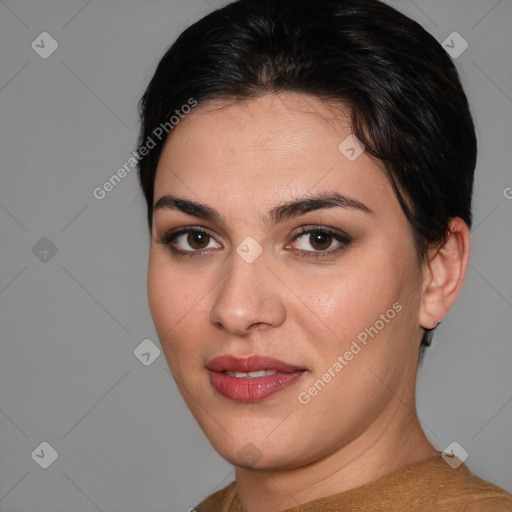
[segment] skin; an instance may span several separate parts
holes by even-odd
[[[456,217],[450,221],[450,235],[443,248],[432,248],[422,266],[417,261],[411,230],[379,162],[363,153],[352,163],[337,148],[351,132],[346,109],[329,107],[316,98],[298,93],[279,93],[244,102],[215,102],[197,107],[171,132],[159,161],[155,183],[155,203],[166,194],[206,204],[223,216],[224,224],[171,209],[158,209],[154,213],[148,272],[148,294],[151,313],[166,360],[187,405],[217,452],[234,466],[239,499],[250,512],[275,512],[368,483],[398,468],[423,460],[438,453],[421,429],[415,410],[415,385],[422,328],[431,328],[446,315],[460,291],[469,259],[470,237],[466,224]],[[309,370],[290,387],[259,402],[236,402],[219,395],[211,385],[206,364],[212,358],[227,354],[239,356],[266,355]],[[338,207],[311,211],[269,226],[262,219],[273,207],[306,196],[337,192],[364,203],[373,213]],[[403,307],[308,404],[299,403],[298,394],[312,386],[350,347],[354,339],[397,302]],[[159,239],[166,231],[188,226],[200,226],[213,237],[191,247],[185,235],[173,241],[181,250],[197,251],[195,257],[177,256]],[[298,236],[301,228],[318,227],[346,232],[352,240],[347,247],[327,237],[328,248],[319,259],[310,255],[322,252],[308,233]],[[246,263],[235,250],[248,235],[254,238],[264,251],[253,263]]]

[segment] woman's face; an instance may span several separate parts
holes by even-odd
[[[316,98],[296,93],[269,95],[244,103],[221,103],[198,106],[173,129],[160,158],[154,189],[155,205],[148,273],[148,293],[151,312],[165,357],[187,405],[216,450],[233,465],[263,469],[300,467],[353,445],[355,453],[378,442],[389,429],[398,429],[412,412],[421,328],[418,319],[421,301],[421,276],[409,227],[390,184],[378,164],[364,152],[356,158],[358,149],[350,139],[350,123]]]

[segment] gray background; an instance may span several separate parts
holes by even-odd
[[[159,345],[147,304],[145,281],[149,239],[143,200],[134,171],[101,201],[92,195],[129,157],[135,147],[138,125],[136,105],[161,55],[182,29],[222,3],[211,0],[92,1],[0,0],[0,147],[2,178],[0,193],[0,508],[3,512],[184,511],[233,479],[232,468],[213,451],[179,396],[162,354],[146,367],[133,353],[144,338]],[[510,267],[512,247],[512,179],[510,170],[512,122],[512,0],[402,0],[390,3],[418,21],[441,42],[453,31],[459,32],[470,46],[456,61],[474,113],[480,145],[474,204],[473,252],[465,286],[456,305],[441,326],[419,370],[418,411],[428,436],[439,450],[455,440],[469,452],[468,465],[476,474],[512,491],[512,343],[512,276]],[[46,30],[59,44],[57,51],[43,60],[30,44]],[[56,461],[44,470],[30,454],[46,441],[59,453]]]

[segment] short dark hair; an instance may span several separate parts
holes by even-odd
[[[377,0],[238,0],[210,13],[185,30],[163,56],[139,104],[142,125],[139,143],[144,144],[152,135],[156,127],[165,124],[192,97],[199,105],[211,100],[248,100],[265,94],[286,91],[302,92],[348,108],[351,115],[352,131],[364,145],[368,154],[380,160],[411,227],[419,261],[424,261],[429,246],[440,245],[447,239],[449,218],[460,217],[471,227],[471,202],[477,145],[473,122],[467,99],[454,64],[440,44],[420,25],[395,9]],[[154,185],[157,166],[166,137],[162,137],[148,153],[139,160],[139,180],[147,202],[147,219],[151,229]]]

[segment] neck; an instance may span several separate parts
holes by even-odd
[[[397,414],[397,409],[391,410],[350,444],[343,446],[327,456],[308,465],[289,470],[258,471],[236,467],[235,474],[239,499],[244,507],[252,512],[276,512],[364,485],[398,469],[421,461],[438,453],[426,437],[414,412],[400,404],[399,408],[402,414]]]

